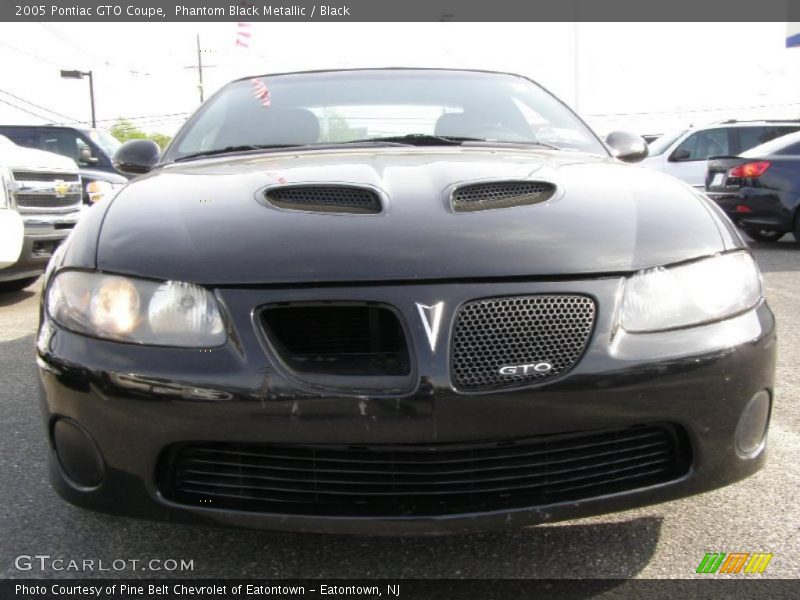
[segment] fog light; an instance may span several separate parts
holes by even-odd
[[[759,454],[765,444],[771,406],[770,394],[766,390],[762,390],[754,395],[745,407],[740,417],[737,427],[735,437],[737,451],[741,456],[749,458]]]
[[[101,455],[94,441],[88,433],[74,421],[62,418],[56,421],[53,428],[53,443],[57,457],[64,473],[75,485],[82,487],[96,487],[102,480],[105,468]]]

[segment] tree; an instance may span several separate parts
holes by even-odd
[[[110,131],[120,142],[125,142],[134,139],[148,139],[152,140],[158,144],[162,150],[164,149],[171,139],[171,136],[157,132],[146,133],[128,120],[123,118],[118,118],[116,122],[111,126]]]

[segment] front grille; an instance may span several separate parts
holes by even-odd
[[[566,501],[576,501],[670,481],[686,473],[690,463],[689,446],[681,429],[670,425],[636,426],[622,430],[555,435],[498,442],[391,446],[299,445],[196,442],[172,446],[163,454],[158,473],[159,487],[167,499],[183,504],[228,509],[284,514],[342,516],[427,516],[470,513],[539,506]]]
[[[14,179],[19,182],[49,182],[61,180],[68,183],[77,182],[79,181],[79,175],[75,174],[52,172],[41,172],[19,171],[14,171],[13,174]]]
[[[269,306],[261,312],[261,320],[268,338],[280,358],[293,370],[298,372],[347,376],[357,376],[406,375],[410,373],[410,361],[404,331],[398,317],[394,311],[382,305],[349,303],[339,304],[301,304]]]
[[[81,201],[81,193],[76,193],[67,194],[63,197],[58,197],[54,194],[31,194],[19,193],[15,195],[17,208],[63,208],[80,205]]]
[[[555,187],[552,183],[532,181],[528,182],[496,182],[472,184],[457,188],[452,194],[451,205],[455,212],[468,212],[521,206],[535,204],[546,201],[552,197],[555,192]]]
[[[588,297],[577,295],[533,295],[529,296],[492,298],[469,302],[460,308],[456,317],[451,348],[451,371],[455,387],[460,390],[471,391],[503,388],[547,380],[565,372],[577,362],[587,346],[595,321],[595,302]],[[537,365],[550,365],[549,369]]]
[[[369,189],[351,186],[317,186],[306,185],[302,186],[281,187],[268,190],[265,195],[266,200],[273,205],[281,209],[333,213],[366,214],[379,214],[382,209],[381,201],[377,193]]]

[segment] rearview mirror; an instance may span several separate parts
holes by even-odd
[[[646,158],[649,152],[647,142],[639,135],[624,131],[616,131],[609,134],[606,138],[606,143],[611,149],[615,157],[623,161],[633,163],[638,162]]]
[[[90,147],[85,146],[80,147],[79,157],[80,161],[87,164],[94,164],[98,162],[98,159],[92,155]]]
[[[132,175],[140,175],[149,172],[158,162],[160,158],[160,148],[154,141],[145,139],[138,139],[129,141],[121,145],[114,155],[113,159],[114,167],[122,173]]]

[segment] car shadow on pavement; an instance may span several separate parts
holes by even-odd
[[[3,384],[0,388],[0,490],[6,509],[0,512],[0,577],[132,577],[253,578],[608,578],[625,579],[635,576],[649,563],[656,549],[663,521],[660,517],[633,518],[593,524],[577,522],[475,534],[414,537],[375,537],[288,533],[195,526],[111,516],[77,508],[60,499],[48,485],[46,461],[48,450],[37,398],[37,376],[32,354],[33,335],[0,344],[0,364],[4,364]],[[128,567],[110,572],[37,570],[19,571],[14,565],[15,556],[44,554],[69,560],[102,559],[107,565],[116,560],[184,559],[193,561],[193,570],[184,572],[146,571]]]
[[[34,287],[32,286],[23,290],[15,292],[0,292],[0,308],[18,304],[30,298],[35,295]]]
[[[759,243],[748,239],[748,244],[754,255],[762,272],[791,272],[800,271],[800,243],[794,241],[793,236],[787,236],[785,239],[775,243]]]

